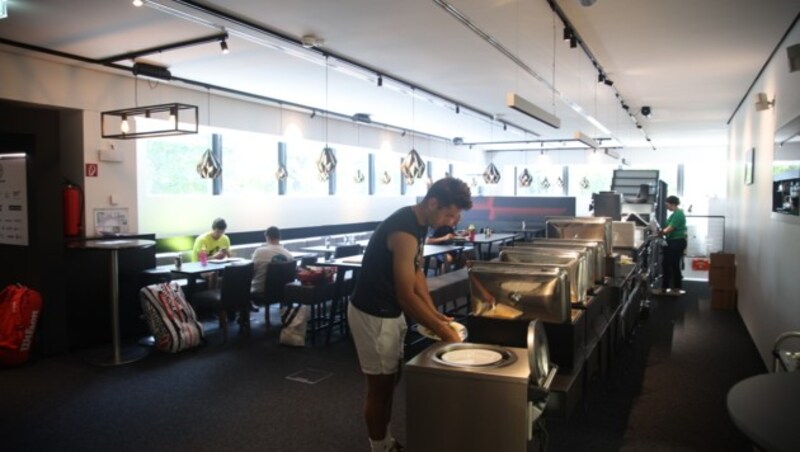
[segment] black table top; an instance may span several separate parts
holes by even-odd
[[[741,381],[732,387],[727,396],[728,413],[736,426],[756,445],[764,451],[800,451],[800,440],[797,435],[800,430],[800,417],[797,413],[800,406],[800,372],[787,372],[757,375]]]

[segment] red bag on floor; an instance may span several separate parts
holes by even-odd
[[[39,317],[42,305],[42,299],[39,292],[18,284],[7,286],[0,294],[0,366],[13,366],[21,364],[27,361],[34,336],[36,324]]]

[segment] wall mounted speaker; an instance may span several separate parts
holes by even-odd
[[[790,72],[800,71],[800,44],[795,44],[787,48],[787,54],[789,61],[789,66]]]

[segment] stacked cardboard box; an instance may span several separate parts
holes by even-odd
[[[726,310],[735,309],[737,300],[735,255],[730,253],[712,253],[710,257],[709,284],[711,288],[711,305],[712,309],[721,309]]]

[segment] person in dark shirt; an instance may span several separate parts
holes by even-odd
[[[461,211],[471,209],[472,203],[469,187],[459,179],[447,177],[439,180],[431,186],[426,195],[419,203],[399,209],[382,222],[372,235],[363,257],[361,270],[348,311],[348,321],[356,348],[361,368],[366,377],[367,392],[364,411],[372,451],[395,451],[403,449],[393,437],[389,428],[394,388],[398,380],[403,354],[404,339],[407,328],[404,313],[421,325],[427,327],[445,341],[460,342],[460,337],[448,324],[453,320],[439,312],[433,304],[423,272],[423,248],[428,228],[455,224]]]
[[[460,236],[455,229],[455,225],[457,225],[460,220],[460,214],[454,225],[446,225],[436,228],[430,236],[426,240],[426,244],[441,245],[448,245],[452,244],[454,239]],[[455,262],[457,264],[457,268],[463,264],[463,262],[456,262],[462,253],[453,251],[436,257],[439,268],[441,273],[445,273]]]

